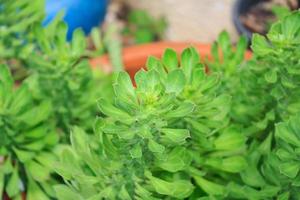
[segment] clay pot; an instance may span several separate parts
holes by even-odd
[[[145,44],[127,47],[122,50],[122,58],[125,68],[125,70],[129,73],[132,78],[137,71],[145,66],[147,59],[150,55],[160,58],[165,50],[167,48],[171,48],[175,50],[179,55],[186,47],[192,46],[196,48],[200,54],[201,58],[206,58],[211,59],[211,45],[195,42],[154,42],[156,43]],[[101,67],[104,71],[109,72],[113,71],[110,63],[108,55],[104,55],[90,60],[90,64],[91,64],[93,68]],[[244,59],[249,59],[251,56],[251,52],[247,51]]]

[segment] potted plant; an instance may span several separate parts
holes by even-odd
[[[0,150],[1,154],[0,171],[0,191],[4,198],[20,199],[26,196],[26,200],[71,199],[262,199],[299,199],[299,149],[300,145],[299,128],[299,55],[300,16],[299,12],[294,12],[273,25],[266,37],[254,34],[252,46],[254,54],[250,61],[244,63],[244,56],[247,45],[246,39],[242,37],[234,49],[231,45],[229,35],[223,31],[211,48],[211,59],[200,56],[196,49],[192,47],[183,50],[179,59],[177,51],[167,48],[160,58],[149,57],[145,65],[147,70],[141,69],[134,76],[134,84],[127,72],[122,71],[110,76],[102,76],[100,80],[96,79],[87,59],[86,44],[83,32],[79,30],[74,31],[72,41],[66,42],[67,26],[57,18],[47,27],[42,27],[39,19],[32,17],[36,23],[29,27],[19,26],[14,27],[0,38],[0,44],[9,50],[10,44],[14,44],[12,54],[1,54],[0,78]],[[16,63],[26,67],[27,74],[21,81],[16,82],[10,67]],[[18,14],[24,3],[4,2],[1,9],[14,8],[18,19],[22,19]],[[151,52],[158,57],[161,49],[156,50]],[[144,53],[137,58],[132,60],[144,60]],[[15,37],[16,30],[21,30],[19,37]],[[27,10],[23,15],[32,13]],[[26,1],[27,7],[31,1]]]
[[[55,169],[64,179],[66,184],[54,186],[58,199],[219,199],[299,199],[299,186],[300,168],[298,147],[300,147],[299,106],[299,58],[300,12],[295,12],[273,25],[267,37],[255,35],[252,42],[253,58],[245,64],[240,64],[247,41],[242,39],[236,51],[232,50],[226,33],[222,33],[213,49],[214,60],[205,62],[210,67],[208,74],[195,48],[188,48],[183,51],[179,62],[175,50],[167,49],[160,60],[151,56],[146,63],[147,71],[142,69],[135,74],[135,88],[126,72],[120,72],[115,80],[113,101],[99,100],[99,110],[104,114],[96,119],[93,134],[87,134],[80,127],[73,127],[71,134],[71,147],[66,147],[61,155],[61,162]]]
[[[253,33],[266,34],[268,31],[272,23],[290,13],[291,11],[296,10],[300,7],[300,2],[297,0],[240,0],[236,0],[233,10],[233,21],[239,33],[247,36],[250,41]]]

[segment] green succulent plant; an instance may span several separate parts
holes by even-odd
[[[123,30],[123,34],[126,36],[132,37],[135,43],[139,44],[144,43],[152,42],[154,41],[163,39],[167,26],[167,22],[165,18],[163,17],[156,19],[152,16],[145,10],[131,10],[128,14],[127,18],[125,19],[127,23]]]
[[[51,115],[52,109],[51,104],[47,101],[42,101],[38,102],[33,99],[29,91],[27,83],[22,84],[15,89],[14,82],[8,69],[5,65],[1,65],[0,68],[0,152],[1,159],[0,174],[0,194],[6,193],[11,199],[21,199],[21,193],[26,190],[27,194],[27,199],[48,199],[46,194],[54,196],[51,186],[51,175],[53,164],[57,157],[52,152],[53,147],[58,143],[58,136],[53,125],[47,118]]]
[[[294,117],[293,117],[287,122],[280,123],[276,125],[276,130],[275,134],[277,145],[276,154],[279,158],[281,162],[279,166],[281,173],[290,178],[296,180],[292,182],[295,186],[299,186],[299,183],[297,183],[297,180],[299,180],[299,173],[300,165],[298,157],[299,157],[299,151],[298,153],[299,147],[299,117],[298,115]]]
[[[299,151],[298,153],[299,145],[299,115],[291,116],[289,120],[285,122],[281,122],[276,124],[275,133],[275,146],[271,154],[269,154],[265,164],[264,163],[263,169],[266,173],[266,178],[274,184],[281,186],[281,192],[287,197],[284,199],[297,199],[300,197],[298,192],[300,188],[299,179],[300,178],[299,171],[300,167],[299,158]]]
[[[19,1],[12,1],[0,0],[0,22],[1,26],[0,33],[0,61],[3,62],[3,60],[17,57],[26,58],[29,53],[35,48],[29,41],[32,36],[31,28],[34,23],[38,23],[43,20],[44,12],[42,8],[44,4],[44,0],[38,0],[33,2],[29,0]],[[26,45],[23,44],[26,43]]]
[[[42,12],[38,8],[43,1],[27,2],[0,1],[0,63],[7,63],[10,67],[0,64],[0,194],[18,200],[25,193],[28,200],[39,200],[58,199],[69,200],[124,199],[153,200],[157,199],[222,200],[242,199],[257,200],[300,200],[300,163],[299,159],[300,139],[299,73],[300,57],[300,12],[293,12],[272,26],[266,37],[254,35],[252,43],[253,58],[245,63],[244,58],[247,41],[242,37],[233,49],[229,35],[223,31],[211,48],[212,60],[201,59],[196,49],[192,47],[185,49],[179,57],[173,49],[166,49],[161,59],[150,56],[146,64],[146,70],[142,69],[136,73],[133,84],[127,73],[122,70],[120,60],[114,60],[116,71],[121,71],[115,75],[95,74],[90,67],[87,57],[95,53],[86,50],[86,43],[82,30],[75,30],[72,41],[66,41],[67,26],[58,17],[46,27],[41,26]],[[97,40],[96,46],[101,54],[107,50],[111,53],[118,45],[109,33],[105,42],[115,44],[105,49],[94,31],[93,38]],[[15,62],[27,68],[27,73],[22,82],[14,81],[18,78],[11,75]],[[53,174],[54,170],[61,176],[64,182]],[[121,51],[116,51],[111,57],[117,57]],[[71,141],[67,141],[69,129]]]
[[[86,42],[83,33],[79,30],[75,31],[73,39],[70,43],[66,40],[66,34],[67,28],[59,16],[46,27],[42,27],[44,1],[24,1],[20,2],[6,1],[0,1],[0,8],[1,34],[0,43],[0,63],[5,63],[9,66],[0,65],[0,152],[1,157],[0,170],[0,189],[1,198],[5,198],[6,195],[12,199],[20,199],[25,195],[28,200],[39,199],[43,200],[56,198],[51,185],[60,181],[52,173],[57,157],[56,152],[68,132],[71,125],[79,125],[89,132],[96,114],[96,99],[100,96],[109,97],[111,77],[101,74],[100,70],[94,73],[89,65],[86,55]],[[19,81],[18,73],[14,73],[16,69],[26,69],[26,73],[21,76],[23,80]]]
[[[176,52],[167,48],[161,60],[150,56],[146,64],[148,71],[140,70],[135,76],[135,88],[126,72],[122,72],[117,76],[114,86],[114,101],[99,100],[99,107],[104,116],[97,118],[94,134],[89,135],[76,126],[71,135],[72,147],[65,149],[60,164],[56,170],[64,179],[67,185],[58,185],[55,189],[59,199],[192,199],[265,199],[293,200],[299,198],[299,187],[298,124],[299,120],[297,102],[298,93],[297,68],[299,63],[298,46],[300,29],[298,25],[300,20],[298,11],[284,18],[272,27],[267,40],[260,36],[254,36],[252,46],[254,51],[252,59],[246,63],[242,62],[246,45],[245,39],[241,39],[237,48],[233,49],[230,45],[228,34],[223,32],[213,47],[213,61],[201,61],[198,54],[194,48],[187,48],[183,52],[179,63]],[[209,68],[206,74],[205,63]]]
[[[218,75],[206,75],[204,66],[200,64],[199,56],[194,48],[188,48],[181,54],[181,61],[179,65],[176,53],[170,49],[166,50],[161,61],[153,57],[149,58],[147,64],[148,71],[141,70],[135,76],[136,89],[134,88],[128,75],[123,72],[119,74],[114,85],[114,103],[101,100],[98,105],[106,117],[97,119],[94,137],[98,139],[98,144],[88,145],[88,140],[82,130],[75,128],[71,139],[73,150],[67,150],[63,155],[61,166],[57,170],[63,177],[70,187],[61,185],[56,188],[59,199],[69,199],[73,198],[84,199],[102,198],[115,199],[167,199],[171,197],[182,199],[187,197],[195,190],[191,180],[196,179],[200,186],[205,188],[205,175],[236,173],[245,168],[246,162],[242,155],[245,145],[245,139],[235,127],[230,127],[221,131],[228,123],[227,116],[230,104],[230,97],[226,95],[217,96],[215,92],[220,84]],[[71,172],[67,166],[68,159],[78,167]],[[89,184],[82,183],[89,177],[96,182]],[[231,143],[226,144],[222,142],[232,139]],[[198,170],[197,167],[203,167],[203,171]],[[82,185],[89,185],[89,189]]]
[[[296,114],[299,110],[299,102],[296,101],[299,96],[299,83],[297,79],[299,79],[299,59],[300,27],[299,23],[300,17],[299,12],[294,12],[279,22],[274,24],[267,35],[267,39],[258,35],[254,35],[252,48],[257,58],[257,66],[252,70],[264,75],[258,77],[264,78],[264,84],[267,85],[272,97],[277,101],[277,109],[279,117],[286,120],[291,114]]]
[[[232,108],[230,114],[232,123],[241,125],[244,133],[249,138],[247,143],[252,144],[248,147],[247,156],[248,167],[240,173],[242,181],[241,187],[236,187],[236,192],[245,190],[234,198],[257,199],[270,199],[274,198],[283,199],[298,199],[298,185],[293,183],[289,179],[285,170],[296,173],[297,168],[292,159],[286,157],[285,161],[290,160],[284,163],[282,159],[287,155],[286,148],[293,151],[288,147],[288,142],[281,139],[286,137],[287,124],[296,124],[296,117],[291,117],[300,111],[297,105],[298,91],[298,74],[299,56],[298,49],[300,29],[298,25],[300,20],[299,16],[299,12],[295,12],[273,25],[266,38],[259,35],[254,35],[252,42],[253,57],[249,62],[237,64],[235,72],[231,67],[223,69],[231,75],[226,78],[230,80],[225,82],[225,91],[229,91],[232,96]],[[222,70],[228,57],[224,53],[227,48],[221,48],[225,58],[225,62],[213,62],[215,71]],[[221,41],[228,44],[228,36],[226,40],[218,40],[220,46],[222,47]],[[228,85],[229,81],[234,81],[234,87]],[[259,194],[267,188],[267,193]],[[232,184],[228,189],[231,191]],[[275,131],[275,142],[273,134]]]
[[[52,117],[56,120],[58,126],[63,132],[67,133],[69,129],[70,125],[88,125],[92,115],[92,120],[96,115],[90,107],[95,103],[97,97],[97,93],[95,93],[96,82],[93,76],[92,70],[86,58],[83,57],[86,46],[85,36],[81,30],[77,30],[74,32],[72,42],[68,43],[66,40],[67,25],[61,22],[56,23],[54,22],[46,28],[42,28],[39,24],[34,29],[37,36],[37,44],[36,45],[40,50],[31,53],[31,59],[27,61],[27,66],[30,71],[30,78],[28,82],[31,92],[36,99],[43,99],[48,100],[52,103],[54,112]]]

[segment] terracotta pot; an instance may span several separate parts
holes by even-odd
[[[211,55],[210,51],[212,45],[195,42],[156,42],[154,43],[146,44],[133,46],[124,48],[122,52],[122,58],[125,68],[125,70],[129,73],[132,78],[137,71],[145,66],[147,59],[150,55],[160,58],[166,48],[171,48],[175,50],[179,54],[186,48],[190,46],[195,47],[198,51],[201,57],[211,59]],[[105,55],[89,60],[93,68],[101,67],[103,69],[108,72],[111,72],[112,70],[108,55]],[[251,56],[251,52],[247,51],[245,55],[245,59],[249,59]]]

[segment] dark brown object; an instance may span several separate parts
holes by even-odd
[[[290,10],[294,10],[298,8],[299,7],[298,0],[261,0],[261,1],[252,7],[250,8],[248,12],[240,16],[241,21],[250,31],[262,34],[266,34],[269,28],[269,25],[275,21],[276,21],[276,17],[272,11],[273,7],[276,6],[283,6],[289,8]]]

